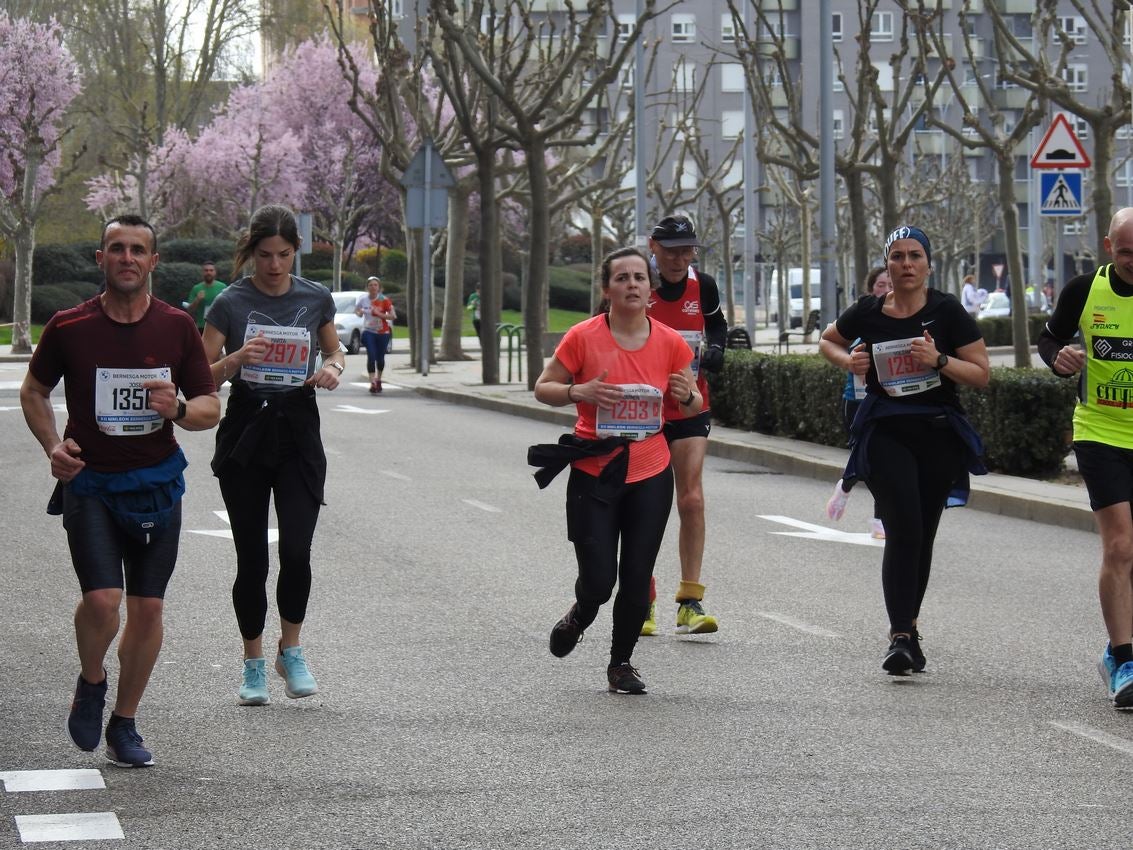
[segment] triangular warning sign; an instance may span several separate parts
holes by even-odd
[[[1030,162],[1032,168],[1056,168],[1060,169],[1077,168],[1090,168],[1091,162],[1065,115],[1058,113],[1042,139]]]

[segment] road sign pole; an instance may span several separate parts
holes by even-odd
[[[432,146],[430,139],[425,141],[424,173],[424,226],[422,230],[422,267],[421,306],[420,310],[421,320],[421,330],[419,342],[419,373],[427,377],[429,370],[429,365],[431,334],[431,279],[432,275],[431,262],[431,230],[430,226],[431,214],[430,204],[431,200],[432,178],[431,170]]]

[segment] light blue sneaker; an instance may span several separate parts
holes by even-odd
[[[1116,661],[1112,653],[1111,645],[1108,643],[1098,663],[1098,670],[1105,684],[1108,698],[1112,700],[1114,696],[1114,678],[1117,671],[1117,666]]]
[[[281,649],[276,659],[275,668],[277,673],[285,679],[285,692],[287,697],[294,699],[310,696],[318,693],[318,687],[315,679],[309,670],[300,645]]]
[[[1133,662],[1126,662],[1119,667],[1114,675],[1112,684],[1114,706],[1119,709],[1133,709]]]
[[[270,703],[270,697],[267,686],[266,661],[263,657],[244,660],[243,682],[238,695],[238,701],[239,705],[253,706],[266,705]]]

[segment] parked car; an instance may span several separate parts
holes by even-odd
[[[979,314],[977,318],[981,320],[987,318],[1011,316],[1011,303],[1005,292],[999,291],[991,293],[981,306]]]
[[[361,347],[361,337],[364,325],[364,317],[357,316],[354,311],[356,302],[359,296],[367,294],[362,291],[343,291],[332,294],[335,306],[335,325],[338,336],[342,344],[350,354],[357,354]]]
[[[802,328],[804,321],[804,313],[802,279],[802,267],[795,267],[787,269],[787,279],[789,290],[788,324],[790,328]],[[778,269],[772,272],[769,300],[769,319],[772,324],[778,324],[778,300],[779,292]],[[809,309],[819,309],[821,296],[821,269],[812,267],[809,278],[811,295]]]

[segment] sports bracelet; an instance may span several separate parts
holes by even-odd
[[[566,395],[568,403],[575,403],[571,395],[571,390],[574,385],[572,384],[567,384],[567,388]]]
[[[681,406],[687,406],[692,403],[695,395],[695,391],[690,389],[690,395],[685,401],[681,402]]]

